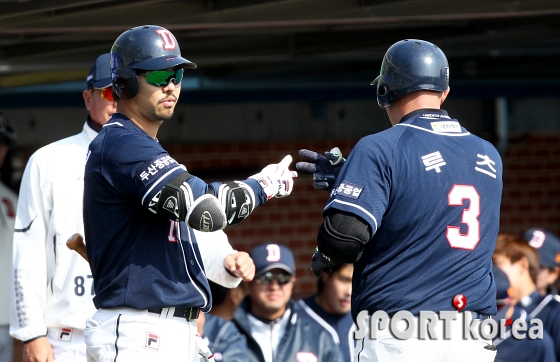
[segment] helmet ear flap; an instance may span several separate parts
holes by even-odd
[[[138,88],[139,84],[137,76],[133,69],[126,67],[121,67],[113,70],[112,75],[112,87],[113,91],[119,98],[130,99],[134,97],[138,92]]]

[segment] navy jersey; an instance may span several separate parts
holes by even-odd
[[[556,359],[560,362],[560,303],[555,299],[553,295],[540,295],[537,290],[535,291],[528,296],[523,297],[517,305],[528,313],[527,319],[530,320],[536,318],[540,319],[546,332],[551,336],[554,344]]]
[[[504,339],[495,338],[492,343],[497,349],[496,362],[500,361],[507,362],[556,362],[556,358],[555,354],[553,341],[550,335],[545,330],[542,339],[531,339],[529,338],[517,339],[511,336],[511,325],[506,326],[506,335]],[[526,311],[515,305],[511,319],[514,320],[522,319],[528,321],[528,315]],[[505,318],[504,313],[507,309],[500,310],[496,316],[496,321]]]
[[[355,343],[354,334],[355,329],[351,314],[350,312],[343,314],[335,314],[327,312],[320,307],[315,301],[314,296],[300,300],[296,303],[297,311],[304,317],[308,317],[316,321],[332,335],[334,340],[339,343],[342,351],[343,357],[342,361],[351,362],[353,361]]]
[[[148,208],[152,199],[166,183],[186,170],[184,166],[179,164],[152,138],[122,114],[115,113],[90,144],[84,179],[84,226],[87,251],[94,280],[95,292],[94,303],[97,308],[127,307],[137,309],[173,307],[198,307],[207,312],[211,306],[211,295],[193,230],[182,221],[169,220],[152,213]],[[191,177],[188,182],[193,200],[207,192],[209,185],[199,178]],[[256,206],[267,198],[255,180],[246,180],[256,195]]]
[[[351,152],[340,173],[325,210],[333,208],[358,215],[370,225],[373,235],[355,266],[353,277],[352,312],[354,319],[361,310],[372,312],[383,310],[391,315],[400,310],[407,310],[416,315],[421,311],[434,311],[455,310],[451,300],[460,293],[467,298],[466,310],[495,315],[495,286],[491,269],[491,259],[498,231],[502,186],[502,162],[499,154],[493,145],[468,132],[454,119],[450,119],[445,110],[423,109],[408,114],[395,126],[385,131],[362,138]]]

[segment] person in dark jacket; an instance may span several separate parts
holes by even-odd
[[[331,334],[316,322],[308,318],[301,318],[297,311],[295,303],[291,298],[292,291],[296,280],[294,258],[292,252],[284,245],[271,243],[257,246],[250,253],[256,268],[256,277],[247,286],[248,295],[234,313],[233,320],[240,332],[247,337],[248,355],[247,361],[256,362],[322,362],[343,361],[342,353],[339,345],[334,340]]]
[[[205,320],[202,335],[212,353],[216,362],[247,362],[247,344],[246,337],[240,333],[236,325],[232,322],[211,314],[205,313]],[[199,332],[202,330],[199,327]]]
[[[317,294],[300,300],[295,304],[303,317],[308,317],[316,321],[332,334],[335,341],[339,341],[344,357],[340,362],[352,362],[354,358],[354,346],[355,344],[354,333],[356,329],[351,314],[351,303],[353,264],[340,264],[332,268],[331,275],[321,271],[321,276],[317,279],[318,283],[318,287]]]
[[[247,343],[245,335],[241,334],[235,324],[231,321],[234,312],[241,302],[244,296],[243,283],[234,288],[227,288],[211,281],[209,281],[213,302],[213,306],[210,312],[205,315],[205,321],[203,328],[199,327],[199,332],[207,343],[214,356],[214,360],[218,362],[247,362]]]

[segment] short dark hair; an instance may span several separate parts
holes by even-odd
[[[322,282],[322,278],[318,278],[317,281],[317,294],[321,294],[323,292],[324,288],[324,283]],[[331,278],[333,274],[339,271],[342,267],[346,265],[347,264],[339,264],[330,269],[332,269],[332,270],[331,274],[327,274],[329,275],[329,278]]]
[[[212,304],[216,306],[222,304],[226,299],[230,289],[220,285],[210,280],[208,280],[209,283],[212,296]]]

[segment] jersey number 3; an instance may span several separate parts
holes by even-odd
[[[467,185],[454,185],[448,195],[448,206],[464,206],[464,200],[469,200],[469,207],[464,209],[462,215],[462,223],[468,226],[466,234],[461,234],[460,227],[454,226],[447,226],[447,230],[446,237],[451,247],[460,249],[473,250],[480,240],[480,224],[477,217],[480,215],[480,197],[477,191],[473,186]]]

